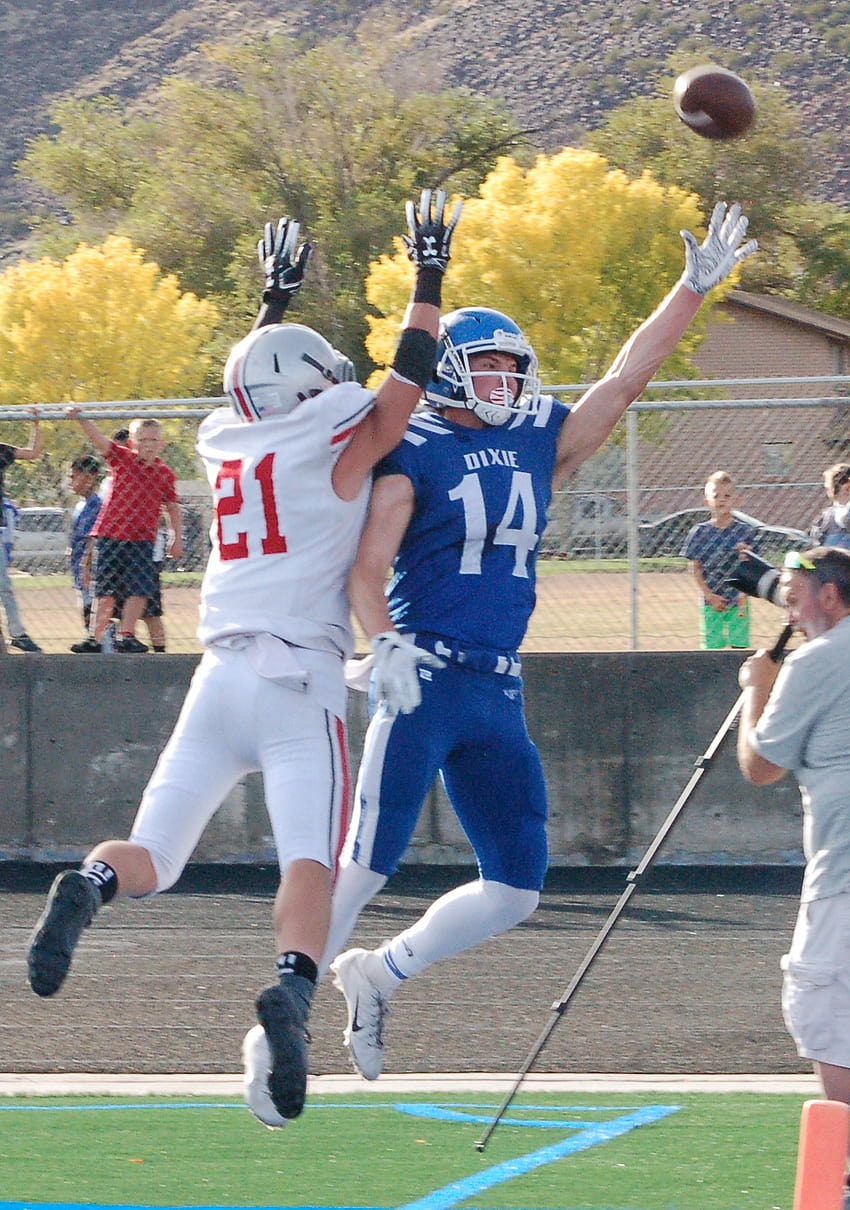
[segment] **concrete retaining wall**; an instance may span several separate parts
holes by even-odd
[[[529,728],[541,752],[549,786],[551,863],[556,866],[632,866],[639,862],[694,772],[695,761],[704,753],[738,696],[736,673],[742,657],[734,652],[531,654],[524,661]],[[126,836],[143,787],[175,721],[196,662],[194,656],[97,657],[27,655],[0,659],[0,725],[5,791],[0,817],[0,860],[68,861],[79,859],[98,839]],[[801,812],[796,784],[790,775],[774,787],[755,789],[743,782],[735,763],[733,730],[703,776],[656,861],[671,864],[801,864]],[[258,776],[252,775],[236,788],[210,824],[192,860],[200,862],[274,862],[274,853]],[[472,860],[468,845],[438,786],[429,796],[406,861],[434,864],[466,864]],[[356,763],[366,723],[365,694],[351,694],[349,723],[352,758]]]

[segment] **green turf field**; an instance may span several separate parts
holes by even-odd
[[[236,1099],[0,1098],[0,1210],[21,1210],[46,1204],[166,1207],[354,1207],[414,1210],[448,1210],[452,1207],[538,1210],[791,1210],[802,1097],[782,1094],[622,1094],[519,1094],[481,1155],[475,1146],[499,1099],[457,1094],[382,1096],[378,1094],[312,1097],[303,1116],[282,1131],[267,1131]]]

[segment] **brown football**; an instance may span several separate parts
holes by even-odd
[[[750,128],[755,116],[756,108],[753,96],[746,82],[731,71],[714,64],[706,64],[688,69],[675,80],[673,95],[674,105],[678,115],[687,126],[700,136],[710,139],[730,139],[742,135]]]

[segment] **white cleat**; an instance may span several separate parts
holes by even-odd
[[[383,1029],[385,1020],[389,1013],[388,997],[370,978],[370,968],[373,973],[382,961],[374,952],[359,948],[345,951],[329,967],[334,976],[334,985],[342,991],[347,1003],[348,1019],[343,1041],[349,1049],[353,1063],[366,1080],[375,1080],[381,1074],[384,1055]]]
[[[288,1119],[283,1118],[275,1107],[269,1092],[268,1081],[272,1066],[271,1052],[263,1025],[257,1024],[246,1033],[242,1045],[242,1054],[244,1066],[244,1093],[247,1104],[258,1120],[270,1129],[278,1129],[287,1125]]]

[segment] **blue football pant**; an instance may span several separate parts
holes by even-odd
[[[460,823],[476,855],[481,878],[536,891],[542,887],[547,865],[547,804],[543,770],[538,751],[529,737],[524,717],[521,680],[516,677],[470,671],[450,663],[442,670],[420,669],[422,702],[412,714],[391,716],[379,708],[368,729],[356,788],[351,850],[355,862],[385,876],[393,873],[411,840],[426,795],[438,773]]]

